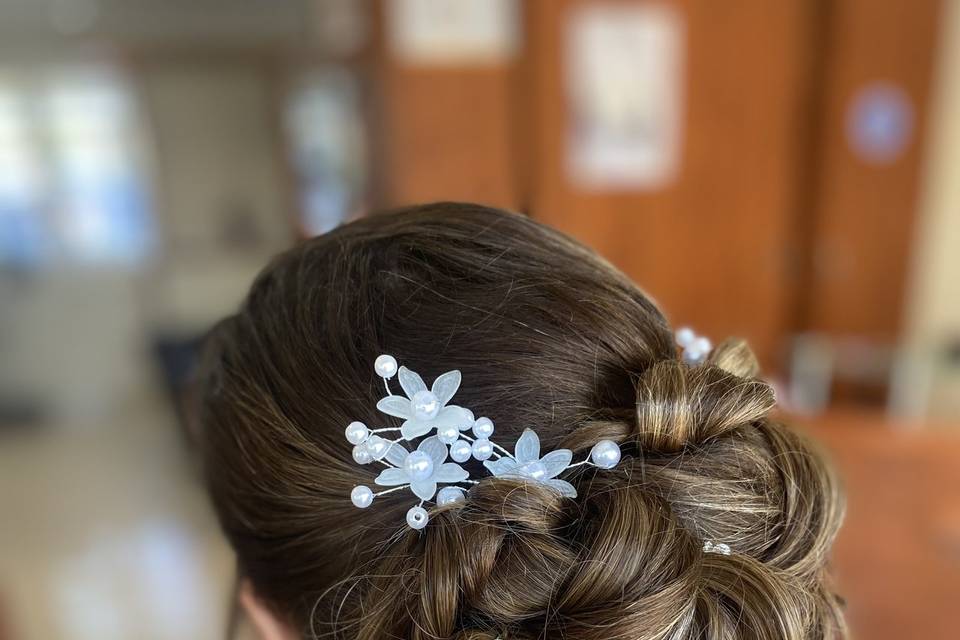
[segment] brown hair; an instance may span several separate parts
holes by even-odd
[[[629,280],[590,250],[529,218],[471,204],[438,203],[356,221],[280,255],[258,276],[241,311],[218,325],[208,350],[202,416],[208,484],[223,527],[237,553],[240,569],[266,600],[308,637],[444,639],[815,639],[845,636],[837,600],[828,587],[824,566],[842,515],[842,501],[832,472],[804,439],[767,417],[775,402],[771,387],[756,378],[756,362],[742,340],[727,340],[699,367],[679,362],[670,327],[657,307]],[[371,484],[377,469],[355,465],[343,429],[350,421],[385,424],[375,407],[383,386],[371,364],[381,352],[394,355],[429,380],[445,370],[460,369],[465,380],[456,401],[494,419],[500,443],[511,444],[527,426],[538,432],[546,447],[571,447],[580,458],[602,437],[621,442],[625,459],[610,472],[581,467],[564,476],[578,488],[578,499],[563,498],[540,484],[488,478],[473,488],[460,508],[434,508],[428,528],[414,532],[403,523],[411,498],[401,492],[381,496],[370,509],[354,509],[348,495],[355,484]],[[732,554],[704,553],[704,540],[727,543]]]

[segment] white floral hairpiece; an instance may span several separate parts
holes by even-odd
[[[612,440],[602,440],[596,443],[585,460],[573,464],[570,449],[558,449],[541,456],[539,436],[527,428],[516,442],[513,454],[490,440],[494,430],[494,422],[486,417],[475,418],[471,410],[449,403],[461,384],[461,373],[455,369],[438,376],[429,389],[419,375],[406,367],[398,367],[396,358],[382,354],[375,361],[374,370],[384,381],[387,395],[376,404],[382,413],[403,419],[401,426],[371,429],[361,422],[351,422],[344,431],[347,439],[353,446],[353,458],[358,464],[380,463],[387,467],[374,479],[377,485],[390,488],[375,493],[366,485],[357,485],[351,492],[351,503],[360,508],[368,508],[376,497],[407,488],[419,498],[419,503],[409,509],[406,516],[407,525],[415,529],[422,529],[430,519],[423,503],[434,499],[440,507],[465,501],[465,488],[457,485],[474,485],[478,483],[460,464],[472,458],[483,462],[484,467],[495,477],[522,479],[541,483],[568,497],[577,497],[574,485],[557,477],[566,470],[582,465],[588,465],[603,469],[614,468],[621,459],[620,446]],[[405,395],[393,395],[388,383],[396,374]],[[411,452],[402,444],[426,436]],[[399,431],[400,438],[389,439],[379,435]]]
[[[697,365],[703,363],[709,355],[712,349],[712,344],[710,340],[704,336],[696,334],[690,327],[681,327],[676,331],[675,336],[676,343],[681,347],[683,361],[691,365]]]

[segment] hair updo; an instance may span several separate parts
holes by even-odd
[[[240,311],[216,327],[206,355],[201,423],[208,483],[223,528],[236,551],[240,569],[260,595],[309,637],[510,640],[543,638],[648,640],[821,639],[846,635],[824,567],[842,515],[842,502],[833,473],[805,440],[768,417],[775,403],[773,389],[757,378],[757,364],[743,341],[725,340],[698,366],[680,361],[671,329],[659,310],[632,282],[593,252],[529,218],[475,205],[439,203],[361,219],[279,255],[258,277]],[[536,431],[546,448],[566,447],[581,459],[599,439],[612,438],[624,448],[621,465],[606,472],[583,466],[564,474],[580,495],[570,500],[537,483],[485,477],[458,507],[435,507],[423,532],[403,525],[409,497],[385,494],[370,509],[355,509],[348,496],[356,484],[372,484],[377,469],[355,465],[343,433],[348,422],[393,423],[374,408],[383,388],[371,364],[380,353],[391,353],[428,379],[455,368],[464,374],[457,402],[495,420],[501,444],[512,445],[526,427]],[[705,540],[730,545],[730,555],[704,552]]]

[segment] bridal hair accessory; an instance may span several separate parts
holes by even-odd
[[[709,339],[704,336],[698,335],[690,327],[682,327],[676,331],[675,336],[676,343],[679,345],[682,351],[682,360],[686,363],[692,365],[702,364],[709,355],[712,349],[712,345]]]
[[[351,493],[351,502],[358,508],[368,508],[376,497],[408,488],[420,501],[406,513],[407,524],[414,529],[422,529],[430,519],[423,503],[433,499],[439,507],[465,501],[465,488],[480,483],[460,465],[472,458],[481,462],[493,477],[529,480],[549,486],[564,496],[574,498],[577,494],[575,486],[557,477],[566,470],[583,465],[606,469],[614,468],[621,459],[620,446],[612,440],[602,440],[596,443],[585,460],[573,463],[570,449],[557,449],[541,456],[539,436],[527,428],[515,444],[513,453],[490,440],[494,432],[494,423],[487,417],[475,418],[471,410],[449,403],[462,382],[459,370],[449,371],[437,377],[429,389],[418,374],[402,366],[391,355],[382,355],[375,359],[374,370],[383,380],[388,395],[377,403],[378,411],[404,420],[401,426],[370,429],[361,422],[351,422],[344,431],[347,439],[353,446],[353,459],[360,464],[380,463],[386,467],[374,481],[376,485],[389,488],[376,492],[366,485],[355,486]],[[389,382],[395,375],[405,395],[393,395]],[[382,435],[397,433],[399,437],[391,439]],[[422,439],[414,448],[414,440]]]

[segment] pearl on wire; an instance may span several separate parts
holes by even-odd
[[[345,428],[345,434],[346,438],[351,444],[358,445],[366,441],[370,434],[370,431],[364,423],[357,421],[353,421]]]
[[[366,465],[373,461],[373,459],[366,445],[367,444],[359,444],[354,446],[352,452],[352,456],[355,462],[362,465]]]
[[[590,453],[590,458],[593,464],[602,469],[610,469],[616,466],[621,460],[621,450],[618,444],[611,440],[601,440],[594,445]]]
[[[472,448],[470,443],[464,440],[458,440],[450,446],[449,453],[451,458],[456,462],[460,463],[468,461],[472,454]]]
[[[367,508],[372,504],[374,497],[372,490],[368,487],[364,485],[357,485],[351,492],[351,500],[354,506],[361,508]]]
[[[491,442],[486,439],[478,439],[473,442],[472,447],[472,454],[475,459],[481,461],[489,459],[493,453],[493,447]]]
[[[418,530],[425,527],[429,519],[428,511],[421,506],[414,506],[407,511],[406,518],[407,524],[412,528]]]
[[[489,439],[494,431],[494,423],[488,417],[480,417],[475,420],[472,430],[476,438],[483,439]]]
[[[377,375],[385,379],[390,379],[398,372],[398,364],[395,358],[392,356],[384,354],[377,357],[374,364]]]
[[[464,491],[462,488],[453,486],[445,486],[437,494],[436,501],[439,506],[443,506],[461,503],[465,501]]]
[[[450,445],[454,443],[459,439],[460,431],[456,426],[450,426],[438,427],[437,436],[442,443]]]

